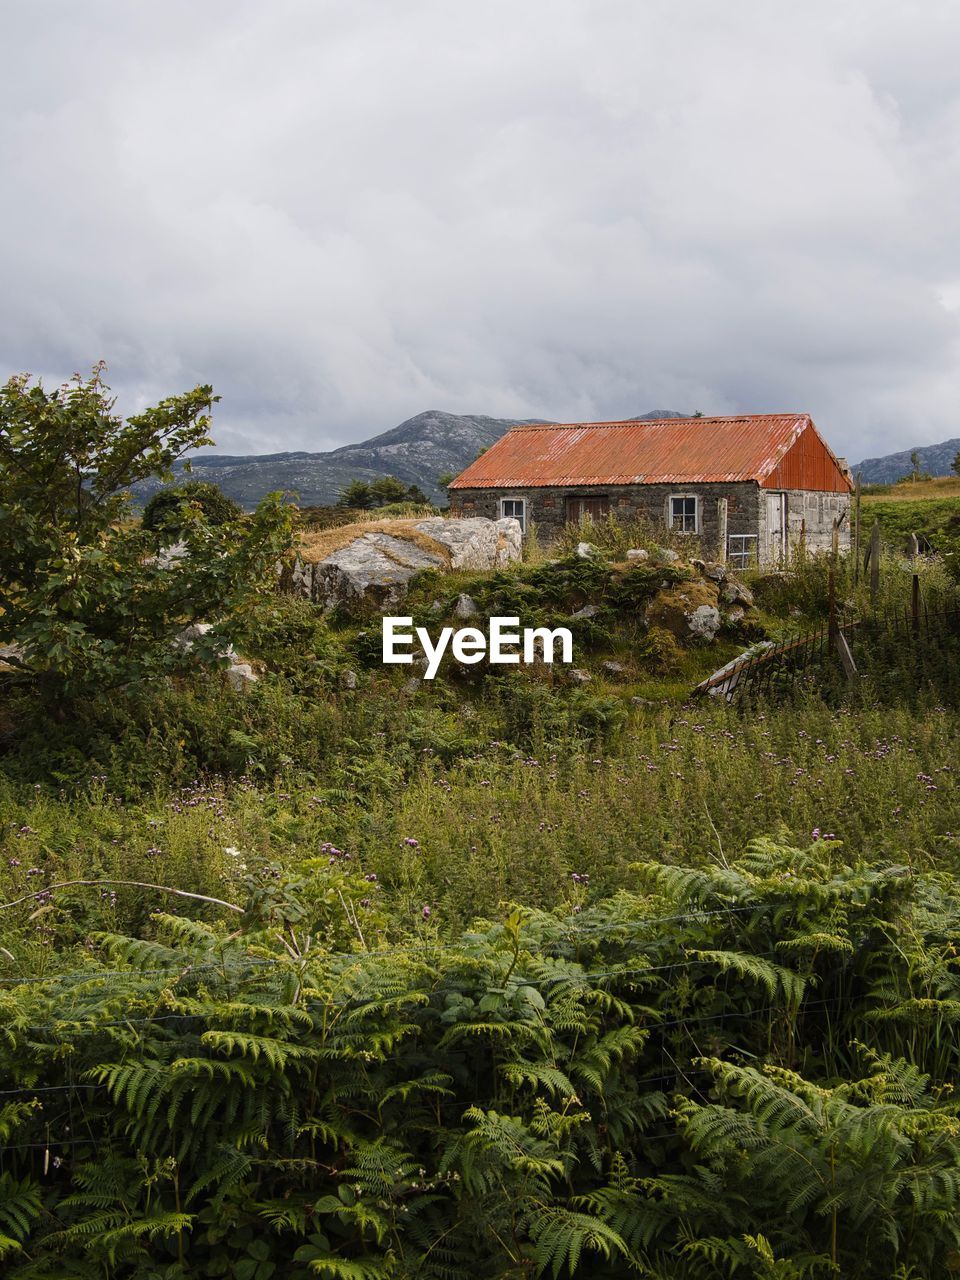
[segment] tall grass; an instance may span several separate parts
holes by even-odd
[[[688,710],[640,710],[604,745],[585,736],[564,741],[534,716],[524,748],[495,737],[496,722],[467,707],[421,711],[398,724],[393,701],[384,699],[378,714],[370,704],[362,744],[346,734],[320,771],[292,758],[271,783],[247,779],[163,788],[132,803],[98,778],[85,793],[60,793],[0,780],[0,892],[6,901],[58,881],[92,875],[157,882],[224,897],[240,862],[300,859],[333,844],[368,875],[401,926],[428,906],[440,928],[456,928],[510,898],[549,908],[575,900],[581,892],[573,875],[589,875],[592,892],[607,892],[629,884],[636,860],[709,861],[759,835],[780,831],[801,844],[815,831],[840,838],[851,857],[886,858],[916,866],[960,866],[960,726],[954,713],[930,699],[915,707],[830,708],[813,698],[746,716],[710,703]],[[30,920],[36,901],[3,915],[1,929],[36,957],[33,942],[79,943],[89,928],[144,928],[163,895],[119,888],[114,898],[83,889],[56,895],[40,918]]]

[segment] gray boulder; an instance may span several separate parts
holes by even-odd
[[[687,620],[690,631],[695,637],[712,642],[720,628],[722,620],[719,610],[711,605],[703,604],[694,609],[688,616]]]
[[[646,549],[640,548],[631,548],[626,551],[626,560],[633,561],[644,562],[649,560],[649,553]]]
[[[328,610],[338,605],[349,605],[365,602],[384,610],[396,606],[406,593],[410,580],[417,574],[427,569],[441,569],[446,566],[440,554],[425,551],[415,543],[378,531],[364,534],[340,549],[331,553],[313,566],[310,598]]]
[[[652,562],[656,565],[665,565],[677,563],[680,559],[679,553],[669,548],[657,547],[652,554]]]
[[[257,682],[258,677],[249,663],[233,661],[226,671],[226,675],[228,682],[233,690],[239,692],[245,690],[249,685]]]
[[[572,618],[589,619],[595,616],[600,612],[600,608],[596,605],[591,603],[584,606],[570,615]]]
[[[478,611],[477,605],[469,595],[465,593],[461,593],[458,597],[457,602],[454,608],[454,615],[459,619],[463,620],[475,616]]]
[[[749,607],[754,604],[754,597],[752,591],[742,583],[733,578],[728,578],[723,585],[721,594],[723,599],[729,604],[739,605]]]
[[[723,583],[727,576],[727,570],[725,565],[717,562],[708,562],[696,559],[691,562],[692,566],[705,577],[717,583]]]
[[[213,628],[213,624],[199,622],[184,627],[172,641],[173,648],[180,652],[188,652],[192,650],[196,641],[206,636]],[[226,645],[218,650],[222,655],[232,659],[236,658],[236,654],[232,646]]]
[[[235,691],[242,691],[259,679],[251,664],[240,659],[232,646],[226,645],[220,649],[221,655],[229,660],[225,672],[227,681]],[[202,622],[189,625],[181,630],[172,642],[173,647],[183,653],[189,652],[197,641],[208,634],[212,629],[212,624]]]
[[[483,517],[459,518],[447,518],[440,516],[417,521],[414,528],[445,547],[450,555],[450,567],[454,569],[487,569],[501,567],[522,557],[522,534],[519,522],[513,518],[505,518],[494,521]]]
[[[584,669],[572,667],[567,670],[566,676],[570,683],[577,685],[583,685],[592,681],[592,675]]]
[[[495,569],[521,557],[521,530],[516,519],[491,520],[479,517],[462,519],[434,517],[409,523],[410,531],[426,536],[439,545],[436,551],[427,549],[397,531],[401,522],[392,521],[390,534],[376,529],[359,533],[350,542],[312,565],[297,558],[291,572],[291,590],[328,610],[340,605],[366,604],[385,612],[400,604],[412,579],[424,570],[469,569]],[[439,548],[447,550],[450,563]]]

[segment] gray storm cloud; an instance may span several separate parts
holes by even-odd
[[[104,356],[125,409],[205,380],[224,396],[215,435],[226,452],[324,449],[375,433],[422,409],[567,419],[627,416],[658,406],[709,412],[807,410],[851,458],[956,435],[960,278],[955,224],[960,192],[960,8],[950,0],[819,3],[598,0],[389,0],[168,3],[11,1],[0,4],[7,58],[0,93],[0,371],[30,370],[56,381]]]

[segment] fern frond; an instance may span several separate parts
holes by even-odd
[[[615,1257],[629,1260],[629,1250],[621,1235],[606,1223],[591,1215],[557,1206],[537,1206],[528,1213],[528,1231],[535,1246],[533,1258],[538,1276],[549,1270],[554,1280],[558,1279],[564,1268],[571,1277],[577,1271],[582,1253],[586,1250],[596,1253],[606,1262],[612,1262]]]

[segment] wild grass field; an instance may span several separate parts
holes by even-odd
[[[862,519],[863,537],[867,538],[874,521],[879,521],[884,538],[890,546],[904,546],[912,533],[936,546],[943,542],[945,532],[954,527],[960,514],[960,476],[924,478],[914,482],[902,481],[895,484],[869,486],[862,496]]]

